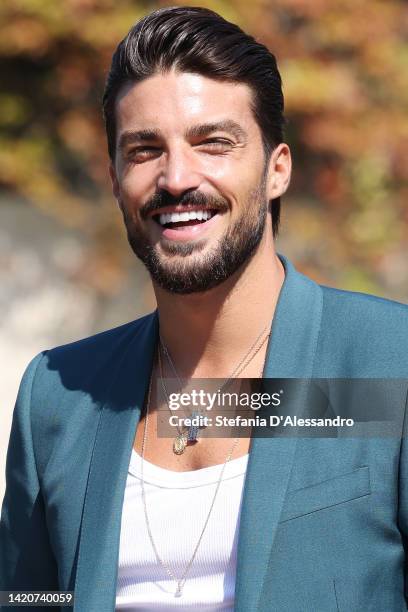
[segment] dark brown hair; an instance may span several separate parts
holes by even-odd
[[[198,7],[169,7],[156,10],[137,22],[118,46],[114,54],[103,97],[103,108],[110,158],[114,161],[116,142],[115,104],[120,89],[128,82],[137,83],[157,73],[175,68],[182,72],[191,72],[215,79],[248,84],[253,93],[252,111],[261,131],[267,161],[271,152],[283,139],[284,115],[284,101],[279,73],[274,55],[263,45],[235,25],[209,9]],[[278,231],[280,212],[280,198],[272,201],[272,220],[274,236]]]

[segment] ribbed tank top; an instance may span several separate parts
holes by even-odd
[[[116,610],[137,611],[204,610],[210,612],[233,611],[234,599],[238,529],[243,487],[249,454],[228,461],[211,515],[193,563],[188,573],[182,597],[175,597],[177,582],[170,577],[158,562],[148,535],[141,493],[141,458],[133,449],[126,484],[122,516],[117,587]],[[154,541],[159,555],[177,577],[181,577],[193,553],[209,511],[222,467],[218,465],[187,472],[177,472],[159,467],[144,460],[144,475],[147,511]]]

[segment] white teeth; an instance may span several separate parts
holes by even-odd
[[[171,223],[177,223],[175,222],[194,220],[196,219],[201,221],[202,220],[206,221],[212,217],[211,211],[201,210],[195,211],[187,211],[179,213],[178,212],[168,213],[162,213],[159,217],[159,221],[162,226]]]

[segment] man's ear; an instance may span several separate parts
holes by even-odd
[[[114,196],[117,201],[119,207],[122,211],[122,207],[120,195],[120,190],[119,183],[114,165],[112,161],[110,161],[109,166],[109,175],[111,180],[112,186],[112,191]]]
[[[281,143],[271,152],[268,167],[267,195],[269,199],[274,199],[279,197],[285,193],[288,187],[290,182],[292,165],[290,149],[286,143]]]

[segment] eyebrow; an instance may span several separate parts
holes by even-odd
[[[150,141],[159,138],[160,134],[159,130],[151,129],[146,130],[127,130],[121,134],[117,148],[122,151],[126,146],[135,142],[142,141]]]
[[[228,119],[223,121],[200,124],[191,127],[187,130],[185,135],[189,138],[196,137],[204,137],[214,132],[221,131],[229,133],[239,140],[246,141],[248,137],[247,132],[235,121]],[[122,150],[128,145],[137,142],[150,141],[159,139],[161,135],[160,129],[143,129],[141,130],[128,130],[122,133],[119,139],[118,145],[118,149]]]
[[[202,124],[193,126],[187,130],[187,137],[200,137],[205,136],[211,133],[218,131],[228,132],[235,137],[240,140],[247,140],[247,134],[245,130],[236,122],[232,120],[229,119],[218,122],[215,122]]]

